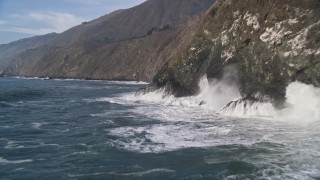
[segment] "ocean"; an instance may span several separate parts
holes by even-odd
[[[310,120],[309,116],[299,117],[294,122],[280,116],[272,118],[265,116],[229,116],[208,108],[201,107],[193,98],[186,98],[178,99],[171,97],[164,98],[161,94],[151,94],[140,97],[133,96],[137,89],[145,87],[146,83],[101,81],[69,80],[46,80],[27,78],[0,78],[0,179],[139,179],[276,179],[320,179],[320,120]],[[288,110],[288,115],[293,114]]]

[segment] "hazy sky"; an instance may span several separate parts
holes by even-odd
[[[125,9],[140,4],[146,0],[0,0],[0,44],[11,42],[23,38],[55,32],[62,32],[73,26],[80,24],[84,21],[89,21],[118,9]]]

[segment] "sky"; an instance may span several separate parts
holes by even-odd
[[[0,44],[5,44],[16,40],[33,36],[46,34],[54,32],[60,33],[83,22],[92,20],[116,10],[129,8],[142,3],[146,0],[0,0]]]

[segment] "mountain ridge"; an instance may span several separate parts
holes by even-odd
[[[120,10],[101,17],[89,22],[85,22],[58,35],[49,42],[42,46],[34,49],[28,49],[10,59],[11,63],[4,71],[7,75],[44,76],[67,78],[117,79],[138,80],[146,80],[150,81],[156,72],[168,58],[164,57],[153,62],[157,64],[156,67],[142,67],[135,65],[135,69],[128,73],[122,66],[136,62],[143,63],[140,59],[124,60],[120,57],[117,49],[122,50],[131,43],[136,43],[140,40],[144,44],[138,45],[142,48],[148,49],[146,44],[151,44],[155,46],[160,43],[164,46],[172,39],[172,43],[179,41],[183,42],[185,38],[181,38],[176,41],[174,36],[177,36],[185,29],[180,27],[188,21],[191,17],[198,16],[203,13],[210,7],[214,0],[178,0],[173,2],[169,0],[149,0],[138,6],[124,10]],[[142,57],[138,57],[139,53],[131,51],[127,56],[129,58],[133,57],[140,58],[149,59],[148,56],[158,57],[162,57],[161,53],[168,54],[160,50],[156,56],[151,50]],[[111,61],[123,63],[115,64],[105,59],[113,59]],[[104,64],[113,64],[111,68],[107,68]],[[148,68],[152,69],[152,72],[146,72]],[[165,49],[165,47],[159,47],[157,49]],[[0,54],[0,59],[4,57]],[[144,70],[143,74],[139,73]],[[104,49],[104,52],[99,50]],[[117,71],[112,70],[117,69]],[[112,71],[112,73],[107,72]]]

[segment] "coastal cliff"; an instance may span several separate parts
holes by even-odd
[[[119,10],[89,22],[84,23],[60,34],[52,34],[26,39],[0,46],[0,70],[9,75],[38,76],[42,77],[121,80],[138,80],[153,81],[146,89],[139,90],[138,95],[163,88],[167,94],[172,94],[177,97],[196,95],[200,92],[199,82],[201,78],[221,80],[225,78],[226,68],[233,71],[230,84],[236,84],[243,99],[239,101],[257,101],[272,100],[275,106],[280,106],[285,97],[285,90],[289,83],[296,81],[320,87],[320,0],[246,0],[242,1],[232,0],[220,0],[216,2],[212,0],[179,0],[172,2],[168,0],[150,0],[138,6],[125,10]]]
[[[285,89],[290,82],[298,81],[320,87],[320,1],[316,0],[246,0],[242,1],[234,0],[220,0],[211,7],[203,18],[199,30],[192,41],[183,52],[179,54],[166,63],[160,71],[156,74],[151,83],[145,92],[161,88],[165,88],[167,93],[175,95],[177,97],[193,95],[199,93],[199,88],[198,84],[201,77],[220,79],[223,75],[223,69],[231,65],[236,68],[238,73],[239,89],[243,99],[251,99],[258,100],[266,97],[275,100],[274,105],[280,105],[285,95]]]

